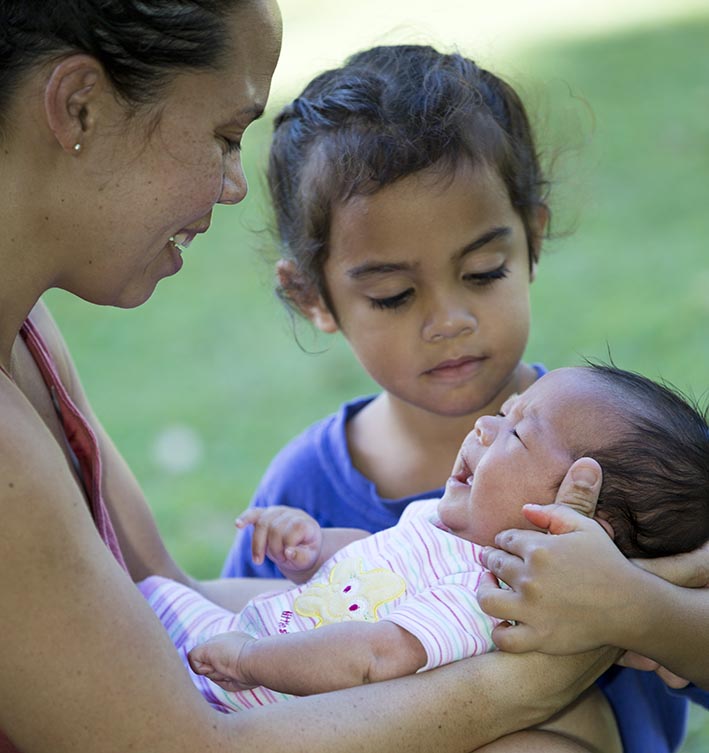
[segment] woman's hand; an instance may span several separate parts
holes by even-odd
[[[602,480],[602,472],[597,462],[584,457],[572,465],[561,484],[554,505],[542,506],[525,506],[524,513],[530,522],[554,535],[528,530],[510,530],[501,532],[496,538],[497,548],[485,548],[483,563],[501,580],[511,586],[509,591],[483,584],[478,594],[481,607],[490,615],[506,621],[493,631],[493,638],[500,649],[515,652],[536,650],[554,654],[568,654],[604,645],[603,626],[605,610],[598,610],[599,603],[607,603],[617,598],[614,568],[625,560],[602,528],[592,520]],[[605,602],[599,602],[599,587],[605,593]]]
[[[493,638],[500,649],[513,652],[536,650],[552,654],[573,653],[602,645],[613,645],[628,649],[619,663],[639,669],[654,671],[672,688],[686,685],[685,675],[704,688],[708,669],[690,657],[705,654],[704,631],[694,627],[703,621],[709,604],[702,586],[709,584],[709,543],[695,552],[671,557],[630,561],[624,558],[600,525],[566,506],[592,514],[601,484],[600,468],[593,460],[583,458],[575,462],[562,483],[554,506],[525,506],[525,517],[548,533],[518,530],[504,531],[496,539],[497,548],[486,549],[483,559],[492,572],[511,587],[507,592],[488,583],[482,586],[478,598],[483,609],[490,615],[509,622],[494,629]],[[663,634],[681,629],[687,633],[682,641],[672,640]]]
[[[518,530],[505,531],[497,536],[496,542],[502,549],[486,549],[482,560],[495,575],[510,586],[510,591],[483,585],[478,595],[481,608],[492,616],[507,621],[493,630],[493,640],[500,649],[515,652],[536,650],[552,654],[570,654],[605,645],[615,645],[610,627],[614,617],[623,620],[629,602],[633,601],[631,586],[621,576],[630,566],[600,524],[560,504],[541,507],[527,506],[524,514],[536,525],[549,530],[552,535],[538,531]]]
[[[266,556],[274,562],[287,578],[290,574],[309,570],[318,562],[322,547],[322,530],[316,520],[302,510],[285,506],[275,506],[266,508],[250,508],[237,518],[235,524],[240,529],[250,525],[254,527],[252,542],[252,555],[254,563],[261,564]]]

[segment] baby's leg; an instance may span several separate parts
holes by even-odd
[[[197,644],[217,634],[228,632],[237,628],[238,616],[210,601],[189,587],[175,581],[157,576],[152,576],[137,585],[147,602],[161,622],[184,661],[187,665],[187,652]]]
[[[614,715],[606,699],[598,688],[592,687],[575,702],[539,728],[519,732],[505,737],[479,749],[477,753],[622,753],[623,749]]]

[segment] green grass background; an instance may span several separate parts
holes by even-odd
[[[556,155],[552,201],[556,238],[547,244],[533,290],[534,325],[526,358],[554,367],[611,354],[618,365],[666,380],[699,397],[705,396],[709,371],[709,255],[706,250],[709,233],[709,13],[690,8],[686,18],[625,20],[622,25],[525,39],[488,32],[482,44],[482,61],[516,84],[529,101],[546,155]],[[247,133],[244,157],[252,188],[240,210],[218,208],[210,233],[189,248],[181,274],[163,283],[148,304],[132,312],[91,307],[55,290],[46,297],[67,339],[96,410],[140,480],[171,552],[185,568],[197,576],[216,577],[232,536],[234,516],[245,507],[270,458],[293,435],[352,396],[374,389],[340,339],[316,336],[306,324],[296,328],[307,353],[296,344],[291,324],[271,293],[272,242],[261,174],[273,109],[296,93],[295,85],[337,59],[313,54],[322,4],[284,0],[287,45],[268,117]],[[181,468],[170,468],[158,459],[159,442],[176,431],[188,434],[194,453]],[[685,753],[709,750],[707,713],[693,713]],[[444,37],[437,26],[436,41],[480,57],[467,38]],[[340,58],[363,45],[359,38],[338,48]]]

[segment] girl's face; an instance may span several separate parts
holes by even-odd
[[[610,405],[597,380],[582,369],[567,368],[551,372],[540,379],[519,396],[508,399],[497,416],[483,416],[477,420],[474,429],[463,442],[438,510],[441,522],[459,537],[485,545],[493,545],[496,534],[510,528],[533,529],[522,513],[522,506],[527,503],[542,504],[552,503],[563,477],[583,445],[601,446],[604,437],[617,430],[605,416],[616,414],[616,409],[603,411]]]
[[[261,0],[239,6],[230,19],[232,50],[220,71],[178,73],[159,105],[146,115],[140,112],[132,119],[126,119],[124,108],[107,91],[97,121],[76,159],[74,185],[60,188],[70,199],[71,212],[63,213],[64,236],[72,241],[71,264],[65,264],[56,285],[94,302],[132,308],[148,299],[160,279],[178,272],[182,264],[180,245],[186,247],[195,235],[207,231],[215,203],[235,204],[245,196],[247,188],[238,147],[246,127],[264,108],[280,47],[280,21],[275,4]]]
[[[432,168],[407,177],[368,196],[358,196],[334,209],[328,256],[324,269],[325,282],[336,318],[322,306],[313,319],[326,332],[340,327],[364,368],[392,397],[438,415],[462,416],[482,411],[515,389],[515,376],[527,342],[530,320],[529,288],[531,280],[527,240],[521,219],[512,206],[503,183],[495,172],[463,164],[449,177]]]

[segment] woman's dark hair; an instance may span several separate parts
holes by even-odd
[[[673,390],[637,374],[608,366],[591,364],[592,374],[600,380],[616,403],[621,425],[601,450],[587,448],[580,453],[597,459],[603,470],[603,481],[596,512],[613,526],[617,546],[628,557],[655,557],[691,551],[709,540],[709,430],[706,416],[688,400]]]
[[[428,46],[380,46],[350,57],[342,67],[322,73],[308,85],[300,96],[277,115],[269,165],[269,183],[283,257],[295,262],[298,272],[295,287],[278,291],[286,303],[295,304],[298,291],[317,290],[331,307],[323,279],[323,266],[327,258],[332,206],[356,195],[370,194],[400,179],[435,165],[451,173],[463,159],[474,167],[493,168],[503,180],[512,204],[524,223],[528,241],[530,267],[537,259],[539,247],[532,228],[535,209],[545,204],[548,184],[542,173],[528,117],[519,96],[506,82],[459,54],[443,54]]]
[[[102,65],[120,97],[128,104],[136,106],[152,102],[177,69],[205,69],[218,67],[228,43],[226,16],[239,4],[236,0],[0,0],[0,130],[14,92],[26,73],[49,60],[76,52],[83,52],[94,56]]]

